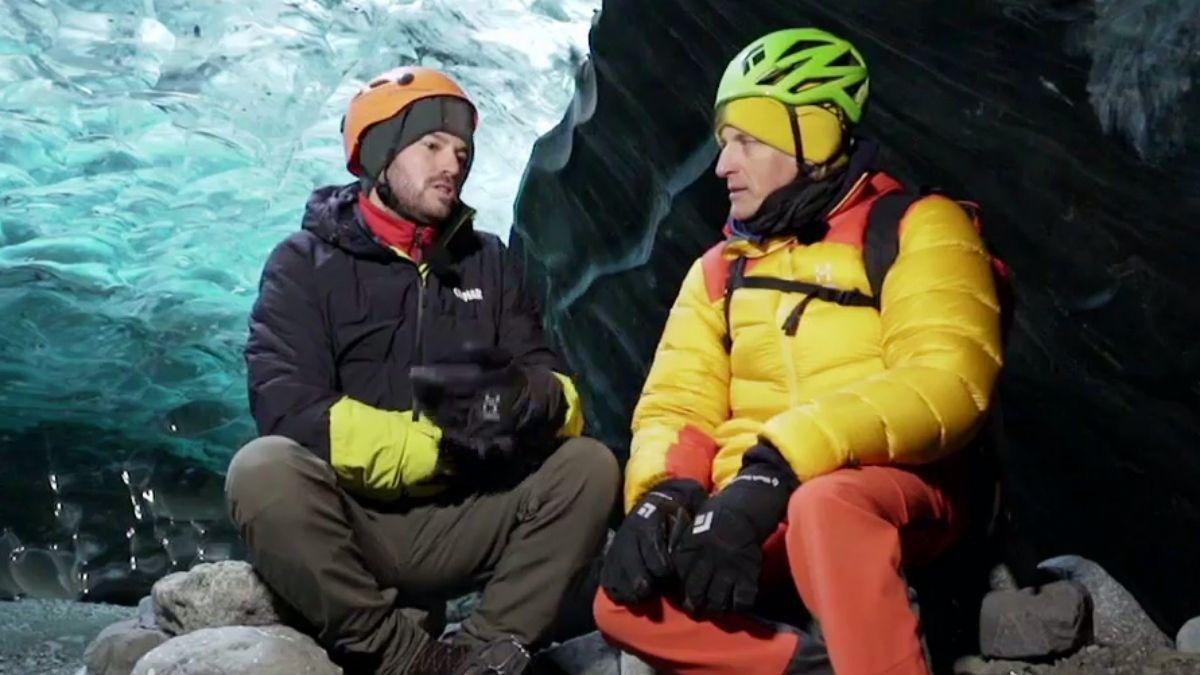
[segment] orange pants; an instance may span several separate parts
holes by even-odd
[[[928,669],[902,569],[928,562],[957,539],[964,529],[966,512],[962,463],[953,460],[918,469],[878,466],[842,469],[803,483],[790,498],[786,521],[764,546],[764,565],[759,597],[779,592],[789,573],[800,598],[820,627],[831,664],[837,675],[927,675]],[[631,606],[617,605],[600,589],[593,608],[600,631],[610,643],[637,656],[662,672],[701,675],[778,675],[788,672],[820,672],[800,669],[793,658],[809,656],[821,646],[805,634],[745,615],[689,616],[674,597],[661,597]]]

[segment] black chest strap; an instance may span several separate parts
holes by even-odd
[[[738,288],[748,288],[774,290],[785,293],[796,293],[804,296],[790,313],[781,328],[789,336],[795,336],[801,318],[811,301],[816,299],[844,306],[873,307],[879,308],[875,299],[856,290],[846,290],[826,287],[815,284],[776,277],[745,276],[747,258],[739,257],[732,263],[725,287],[725,300],[724,311],[726,328],[724,338],[725,347],[728,352],[732,346],[730,314],[733,294]]]

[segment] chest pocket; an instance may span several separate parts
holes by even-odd
[[[496,299],[489,297],[494,290],[477,284],[468,282],[456,285],[442,285],[431,279],[430,287],[426,289],[427,299],[423,345],[423,361],[429,362],[456,350],[468,341],[490,345],[496,344],[498,329],[492,309]]]
[[[369,268],[359,271],[357,284],[328,296],[327,305],[332,328],[335,362],[340,366],[352,366],[358,364],[378,364],[385,361],[410,359],[411,343],[416,320],[419,280],[415,272],[396,274],[395,268],[377,270]]]

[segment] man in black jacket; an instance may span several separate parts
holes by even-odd
[[[577,392],[563,365],[545,342],[536,303],[523,292],[520,270],[497,237],[472,230],[472,212],[457,196],[472,162],[476,110],[461,89],[445,75],[425,68],[400,68],[381,75],[354,97],[342,125],[349,168],[361,181],[348,186],[320,188],[309,200],[302,227],[273,250],[264,269],[246,348],[251,409],[262,437],[242,448],[229,466],[226,488],[230,510],[260,575],[310,626],[335,659],[352,671],[396,674],[522,672],[530,648],[547,640],[563,597],[598,553],[620,483],[616,460],[602,444],[579,436],[583,424]],[[441,641],[406,608],[442,608],[446,599],[482,586],[482,601],[453,637]]]

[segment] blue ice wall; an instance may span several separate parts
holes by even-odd
[[[480,211],[480,228],[507,235],[518,183],[534,140],[562,118],[598,0],[241,0],[232,3],[167,0],[0,0],[0,460],[6,466],[0,484],[0,556],[18,548],[13,572],[0,570],[0,591],[75,595],[131,568],[151,574],[202,557],[229,554],[229,541],[190,525],[222,516],[209,505],[228,457],[254,433],[246,409],[242,344],[262,262],[273,245],[297,227],[307,193],[318,185],[352,180],[344,169],[339,123],[346,103],[366,78],[404,62],[445,68],[476,98],[481,114],[477,160],[463,197]]]

